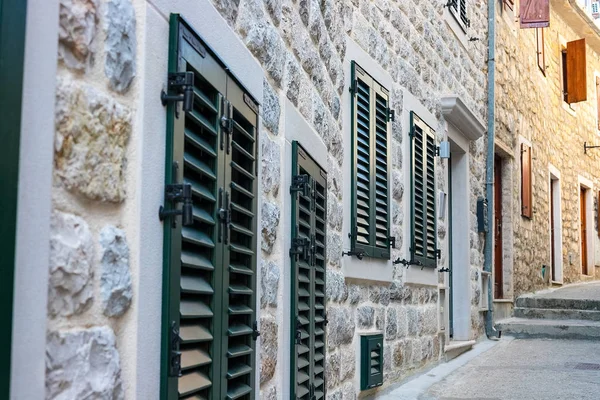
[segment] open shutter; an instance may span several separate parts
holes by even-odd
[[[521,200],[522,216],[529,218],[532,218],[532,175],[531,168],[531,147],[523,143],[521,145]]]
[[[536,28],[537,54],[537,60],[538,66],[544,75],[546,74],[545,54],[544,41],[544,28]]]
[[[161,399],[254,399],[255,276],[256,220],[256,134],[257,116],[242,100],[242,91],[231,78],[217,57],[204,46],[201,40],[178,15],[172,15],[169,66],[170,73],[187,73],[193,75],[191,110],[184,112],[180,102],[169,102],[167,112],[167,129],[166,182],[191,186],[193,223],[182,227],[181,217],[171,217],[165,220],[165,302]],[[236,189],[241,180],[244,197]],[[236,146],[244,146],[244,154],[235,150]],[[170,95],[176,94],[170,85]]]
[[[412,207],[411,229],[412,233],[411,254],[414,263],[428,267],[435,267],[437,255],[435,183],[435,161],[436,151],[435,134],[432,128],[425,124],[415,113],[411,112],[411,166],[412,170],[411,181]]]
[[[586,50],[585,39],[580,39],[578,40],[567,43],[566,61],[567,79],[567,102],[570,104],[587,100],[587,83],[586,79],[587,75],[586,58]]]
[[[326,386],[325,378],[326,308],[325,294],[326,272],[326,214],[327,174],[306,152],[298,143],[294,141],[292,161],[293,186],[291,191],[292,203],[292,248],[290,252],[292,269],[292,292],[291,373],[291,398],[304,400],[325,399]]]
[[[352,169],[352,219],[351,246],[353,252],[372,257],[390,259],[389,199],[389,167],[388,163],[389,145],[389,122],[393,112],[389,108],[389,92],[352,61],[352,75],[353,87],[352,106],[353,146]]]
[[[550,5],[549,0],[520,0],[520,28],[541,28],[549,26],[550,16]]]

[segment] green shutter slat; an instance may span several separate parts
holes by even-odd
[[[251,269],[245,266],[236,264],[231,264],[229,267],[230,272],[240,274],[249,275],[253,275],[254,273]]]
[[[178,382],[179,394],[181,397],[190,395],[211,386],[211,381],[206,375],[199,372],[191,372],[193,373],[184,374],[182,377],[178,378]]]
[[[184,161],[186,166],[192,169],[206,177],[212,180],[216,180],[216,176],[212,169],[205,163],[194,156],[188,153],[184,154]]]
[[[214,248],[215,244],[208,234],[202,231],[189,227],[182,227],[182,238],[183,240],[192,244],[198,245],[203,247]]]
[[[184,183],[191,185],[192,189],[194,195],[202,198],[211,202],[217,202],[213,191],[204,185],[201,184],[186,176],[184,176]]]
[[[181,350],[181,362],[182,370],[186,370],[208,364],[212,361],[210,357],[206,352],[199,349],[193,349],[189,350]]]
[[[211,261],[206,257],[200,254],[197,254],[187,250],[183,250],[181,256],[182,266],[190,268],[202,269],[204,270],[211,271],[215,269]]]
[[[181,282],[181,288],[182,292],[187,293],[209,294],[213,294],[214,291],[210,283],[206,281],[205,277],[199,276],[192,276],[182,275],[180,282]]]
[[[252,348],[246,345],[237,345],[233,346],[230,346],[227,353],[227,357],[229,358],[233,358],[245,356],[250,354],[254,351],[253,350]]]
[[[249,374],[252,372],[252,368],[250,366],[242,364],[238,364],[229,368],[227,372],[227,379],[233,379],[238,378],[241,376]]]
[[[238,399],[251,392],[252,391],[252,387],[248,385],[241,383],[233,383],[229,388],[227,391],[227,395],[226,399],[229,400],[233,400]]]
[[[208,305],[202,302],[196,301],[185,300],[181,300],[180,305],[180,312],[182,318],[208,318],[213,316],[213,313]]]
[[[213,157],[213,158],[217,156],[216,149],[215,151],[214,145],[209,144],[209,142],[189,129],[185,129],[185,138],[199,150],[206,153],[206,155]]]
[[[206,131],[210,132],[213,136],[217,136],[216,124],[207,119],[207,118],[196,110],[192,110],[191,112],[185,113],[187,117],[196,124],[203,130],[201,131]]]
[[[254,313],[252,308],[245,305],[237,304],[239,305],[229,305],[228,310],[230,315],[241,315]]]
[[[249,131],[245,129],[236,121],[234,121],[234,126],[235,132],[240,134],[242,135],[248,140],[253,143],[255,142],[254,135],[249,132]]]
[[[190,343],[199,342],[204,342],[212,340],[213,336],[207,327],[201,325],[189,324],[182,323],[180,327],[180,338],[182,339],[182,343],[186,344]]]
[[[200,105],[204,107],[208,107],[211,112],[215,113],[219,112],[218,111],[213,101],[210,100],[206,95],[206,94],[196,87],[194,87],[194,97],[195,101],[199,103]]]

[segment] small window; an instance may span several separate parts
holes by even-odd
[[[531,153],[531,147],[522,142],[521,147],[521,202],[522,216],[531,219],[532,217],[532,177],[531,160],[532,162]]]
[[[436,142],[434,130],[427,125],[415,113],[411,112],[411,196],[411,230],[412,234],[411,247],[411,260],[414,264],[426,267],[436,267],[436,260],[438,255],[437,244],[436,209],[435,182]]]
[[[587,100],[587,83],[586,46],[585,39],[580,39],[574,41],[568,42],[566,50],[563,49],[561,54],[563,93],[563,99],[566,103],[571,104]]]
[[[449,0],[449,9],[451,13],[460,26],[462,30],[466,33],[467,28],[470,27],[470,21],[467,17],[467,0]]]
[[[537,60],[538,66],[543,74],[546,75],[545,51],[544,44],[544,28],[536,28],[537,51]]]

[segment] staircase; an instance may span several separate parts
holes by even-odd
[[[519,337],[536,337],[594,340],[600,340],[600,284],[575,285],[544,293],[522,296],[517,299],[514,311],[514,317],[497,321],[496,329],[502,331],[502,334]]]

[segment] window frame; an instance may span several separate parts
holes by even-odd
[[[536,40],[536,47],[537,63],[538,67],[544,76],[546,76],[546,66],[545,51],[545,47],[544,28],[535,28]]]
[[[464,34],[466,34],[467,30],[470,26],[470,21],[468,18],[468,13],[467,0],[449,0],[448,4],[448,8],[451,14],[461,29]],[[461,5],[464,5],[464,21],[461,15]]]

